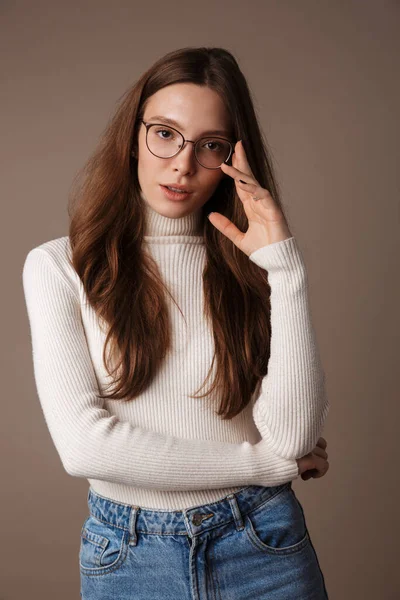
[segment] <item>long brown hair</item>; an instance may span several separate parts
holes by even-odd
[[[278,186],[266,142],[258,124],[249,87],[233,55],[223,48],[187,47],[170,52],[153,64],[123,96],[115,114],[107,125],[96,149],[74,180],[68,210],[70,217],[69,236],[72,253],[71,262],[82,282],[89,303],[108,329],[102,358],[108,373],[112,376],[114,388],[112,392],[100,396],[112,400],[131,400],[140,395],[150,384],[165,357],[171,341],[169,316],[164,294],[169,292],[162,280],[156,263],[142,246],[145,222],[137,174],[137,158],[132,157],[132,151],[137,152],[138,123],[143,116],[147,100],[160,89],[170,84],[187,82],[210,87],[224,99],[231,121],[234,140],[242,139],[250,167],[260,185],[268,189],[283,212]],[[209,321],[215,342],[215,353],[210,370],[203,384],[192,397],[205,398],[215,389],[219,390],[221,400],[217,415],[230,420],[245,408],[262,377],[267,373],[270,350],[270,290],[266,270],[260,268],[210,223],[205,215],[212,210],[225,214],[243,233],[248,227],[247,219],[232,178],[223,178],[203,208],[203,234],[206,252],[206,267],[203,274],[203,286],[205,298],[205,318]],[[209,379],[216,360],[216,376],[207,393],[197,395]]]

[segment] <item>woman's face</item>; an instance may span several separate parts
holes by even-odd
[[[153,209],[164,216],[173,218],[181,217],[198,210],[208,201],[222,178],[226,176],[220,168],[214,170],[205,168],[198,163],[195,157],[193,144],[187,143],[179,153],[170,158],[158,158],[149,151],[146,144],[146,129],[142,122],[139,128],[138,141],[138,180],[144,198]],[[166,117],[177,122],[173,127],[182,133],[185,138],[194,141],[214,130],[221,130],[220,136],[231,140],[231,132],[229,118],[224,104],[219,95],[208,87],[189,83],[179,83],[164,87],[149,98],[143,117],[144,122],[168,124],[160,117]],[[180,184],[193,191],[187,198],[179,202],[171,200],[166,196],[161,186],[166,184]]]

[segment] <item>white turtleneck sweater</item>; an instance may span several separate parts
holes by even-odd
[[[23,285],[30,327],[36,388],[47,426],[64,468],[69,475],[86,478],[96,492],[110,499],[151,509],[177,510],[215,501],[247,485],[274,486],[296,479],[299,475],[296,459],[311,451],[319,438],[329,409],[322,366],[311,319],[305,264],[295,237],[259,248],[248,259],[268,271],[271,290],[271,350],[268,373],[257,388],[249,405],[233,419],[224,421],[215,414],[221,400],[215,395],[208,399],[189,398],[200,386],[208,373],[214,353],[213,336],[203,316],[202,272],[205,265],[205,247],[201,232],[201,211],[175,219],[158,214],[145,201],[146,231],[144,242],[159,265],[164,280],[185,316],[187,327],[176,305],[166,296],[173,329],[173,344],[159,372],[149,388],[138,398],[128,401],[105,401],[99,398],[99,390],[104,391],[110,379],[101,360],[106,333],[100,328],[96,315],[87,302],[81,281],[69,262],[70,248],[68,236],[47,241],[29,251],[23,267]]]

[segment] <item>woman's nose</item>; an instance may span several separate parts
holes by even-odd
[[[184,145],[174,157],[171,158],[174,160],[176,166],[180,166],[181,170],[182,168],[186,169],[190,168],[195,169],[197,162],[195,155],[195,151],[193,143],[189,141],[185,141]]]

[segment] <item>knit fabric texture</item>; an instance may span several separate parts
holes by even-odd
[[[220,400],[216,393],[205,399],[190,398],[200,387],[208,373],[214,354],[213,334],[204,317],[202,275],[206,259],[201,210],[178,218],[164,217],[145,202],[146,226],[144,244],[158,264],[164,281],[184,314],[185,320],[172,300],[166,295],[172,327],[172,345],[158,373],[147,390],[134,400],[105,401],[99,398],[111,382],[102,360],[106,332],[88,303],[82,283],[68,260],[71,251],[68,236],[47,241],[31,249],[25,259],[22,278],[31,336],[34,375],[38,397],[50,435],[65,470],[72,476],[86,478],[95,492],[113,500],[150,509],[178,510],[216,501],[248,485],[275,486],[299,477],[297,460],[312,450],[321,434],[329,409],[324,376],[311,317],[306,267],[295,237],[260,247],[248,259],[267,271],[271,292],[271,351],[267,374],[258,385],[248,406],[232,420],[222,420],[216,413]]]

